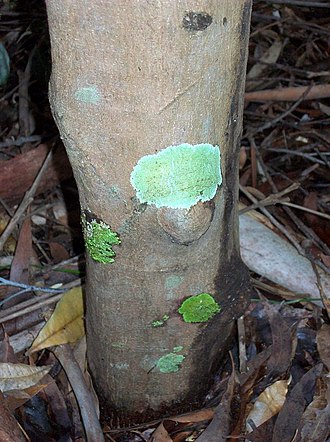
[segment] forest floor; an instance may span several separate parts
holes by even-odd
[[[189,441],[318,442],[330,441],[330,322],[330,71],[330,4],[326,1],[261,1],[255,1],[252,17],[240,162],[240,201],[241,217],[254,214],[254,220],[281,240],[280,251],[276,251],[271,238],[268,252],[257,261],[256,254],[266,247],[267,239],[257,251],[248,242],[242,226],[241,239],[242,255],[251,271],[254,293],[249,309],[237,324],[237,338],[202,407],[192,413],[125,428],[117,428],[105,419],[101,420],[105,440],[120,442],[129,441],[177,442]],[[98,408],[96,394],[88,404],[80,396],[76,360],[85,372],[86,385],[93,391],[85,366],[85,350],[81,288],[84,278],[84,254],[79,212],[78,193],[66,155],[50,112],[47,93],[50,70],[50,51],[45,8],[41,1],[4,2],[0,9],[0,137],[0,441],[85,441],[81,407]],[[76,306],[69,309],[64,292],[70,290]],[[289,243],[289,261],[280,255]],[[43,337],[33,341],[47,322]],[[72,350],[65,342],[80,340]],[[284,262],[285,269],[278,267],[278,261]],[[48,323],[57,303],[57,309]]]

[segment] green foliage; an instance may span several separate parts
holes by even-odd
[[[95,218],[88,222],[85,216],[82,217],[82,222],[86,247],[91,258],[98,262],[105,263],[113,263],[116,255],[112,248],[113,245],[119,245],[121,242],[117,233],[112,231],[109,225],[108,225],[102,221],[97,221]]]
[[[219,305],[211,295],[207,293],[201,293],[201,294],[190,297],[184,301],[178,311],[182,315],[185,322],[191,323],[195,323],[206,322],[213,317],[216,313],[220,312],[221,308]]]
[[[180,368],[180,366],[184,360],[185,356],[173,353],[169,353],[158,359],[157,366],[161,373],[169,373],[178,372]]]

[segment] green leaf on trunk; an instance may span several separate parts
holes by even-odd
[[[180,145],[170,146],[153,155],[148,155],[139,159],[131,174],[131,183],[135,190],[137,197],[141,203],[155,204],[157,208],[164,207],[185,209],[193,206],[199,201],[205,202],[211,199],[215,196],[218,187],[222,182],[220,163],[220,150],[218,146],[214,146],[210,144],[203,144],[191,145],[186,143]]]
[[[182,315],[185,322],[191,323],[195,323],[206,322],[210,319],[222,309],[219,305],[211,295],[207,293],[201,293],[201,294],[190,297],[184,301],[178,311]]]

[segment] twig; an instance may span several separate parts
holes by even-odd
[[[312,83],[311,85],[307,87],[299,98],[291,107],[281,114],[274,119],[264,124],[260,127],[254,130],[253,133],[254,134],[261,132],[262,132],[267,129],[274,126],[279,122],[289,115],[289,114],[293,112],[305,98],[306,97],[313,86]]]
[[[240,369],[240,373],[246,373],[247,368],[246,341],[246,336],[244,322],[244,316],[239,317],[237,320],[238,342],[239,348],[239,357]]]
[[[317,281],[317,286],[319,290],[321,300],[322,300],[324,307],[326,310],[328,314],[328,317],[330,314],[330,299],[328,299],[324,291],[324,290],[321,279],[318,269],[316,265],[313,261],[311,261],[312,265]]]
[[[27,208],[33,200],[33,197],[38,187],[42,177],[53,157],[53,147],[48,154],[34,181],[32,185],[25,195],[18,208],[3,232],[0,238],[0,251],[2,250],[5,243],[9,237],[23,214]]]
[[[19,130],[21,135],[26,137],[30,136],[33,131],[33,127],[34,123],[29,107],[29,84],[31,75],[31,71],[32,61],[37,48],[36,45],[30,53],[24,72],[20,70],[16,71],[20,82],[19,87],[19,99],[18,108]]]
[[[283,205],[295,208],[299,210],[307,212],[318,216],[326,219],[330,220],[330,215],[317,211],[289,202],[283,201],[279,201],[277,202]]]
[[[42,308],[47,305],[56,303],[57,301],[61,299],[65,292],[58,294],[47,293],[48,294],[32,298],[28,300],[4,310],[2,316],[0,313],[0,324],[24,315],[31,312]],[[63,288],[66,291],[75,286],[81,285],[81,279],[76,280],[64,285]]]
[[[68,378],[70,384],[76,397],[79,407],[85,431],[87,442],[104,442],[104,436],[98,418],[95,405],[90,392],[87,387],[84,377],[79,365],[76,360],[69,344],[63,344],[53,348],[53,352],[56,356],[61,364]]]
[[[285,189],[280,192],[275,193],[270,195],[264,199],[243,209],[239,211],[239,215],[241,215],[249,211],[253,210],[270,205],[272,205],[285,202],[286,201],[279,198],[281,198],[288,193],[292,192],[300,187],[300,183],[294,183]]]
[[[60,300],[63,295],[63,293],[61,293],[45,300],[42,302],[20,310],[16,312],[2,317],[0,315],[0,324],[7,322],[10,320],[14,319],[23,315],[39,309],[46,305],[52,304],[58,302],[56,301]]]
[[[320,299],[318,298],[306,298],[306,294],[304,293],[300,293],[291,291],[291,290],[276,286],[275,287],[271,285],[261,281],[255,278],[251,277],[251,281],[253,285],[263,290],[265,290],[272,294],[286,299],[290,298],[295,300],[300,299],[304,299],[312,302],[311,299],[313,299],[313,301],[318,301],[319,303]]]
[[[268,3],[277,4],[281,4],[295,6],[309,7],[318,8],[330,8],[330,6],[329,2],[318,2],[314,1],[294,0],[264,0]]]
[[[61,293],[65,291],[67,289],[56,289],[40,287],[19,283],[5,279],[1,277],[0,278],[0,286],[9,286],[21,288],[23,289],[19,291],[8,296],[3,300],[0,303],[0,310],[4,304],[9,301],[21,295],[22,294],[33,291],[41,291],[49,293]]]
[[[0,277],[0,286],[9,286],[21,288],[25,290],[32,291],[41,291],[49,293],[61,293],[66,290],[64,289],[56,289],[40,287],[37,286],[20,283],[13,281]]]
[[[313,156],[315,154],[310,154],[302,152],[295,151],[289,150],[291,149],[277,148],[266,148],[268,152],[269,151],[270,151],[278,153],[285,153],[289,155],[298,156],[300,156],[309,160],[310,161],[323,165],[325,165],[325,162]]]
[[[330,253],[329,247],[324,243],[321,240],[312,229],[308,228],[296,215],[289,207],[284,207],[283,209],[296,225],[302,232],[305,235],[313,241],[316,245],[320,247],[328,254]],[[277,187],[269,173],[265,164],[264,164],[262,156],[258,152],[258,159],[261,166],[266,177],[272,188],[273,192],[277,192],[278,191]],[[329,273],[329,269],[320,261],[316,263],[327,273]],[[305,253],[302,255],[311,260]]]
[[[257,91],[249,92],[245,93],[245,102],[252,101],[262,102],[265,101],[294,101],[298,100],[301,95],[308,91],[308,94],[304,98],[304,100],[312,100],[317,99],[326,98],[330,96],[330,84],[321,84],[312,86],[312,88],[304,86],[283,88],[279,89],[273,89]]]
[[[274,205],[288,201],[290,201],[289,198],[282,199],[272,198],[272,195],[271,195],[263,200],[261,200],[257,203],[252,204],[249,206],[242,208],[244,209],[239,210],[239,215],[242,215],[253,210],[260,209],[261,207],[265,207]]]
[[[274,226],[278,228],[294,246],[297,250],[302,256],[306,256],[303,249],[300,245],[287,230],[286,228],[273,217],[267,209],[261,206],[260,211],[266,216],[267,216],[274,225]],[[254,203],[257,204],[258,200],[254,197],[251,194],[251,193],[246,190],[243,186],[239,185],[239,189]]]
[[[42,138],[38,135],[31,135],[33,136],[28,136],[24,137],[24,136],[14,139],[1,142],[0,143],[0,148],[4,148],[12,146],[21,146],[25,144],[25,143],[40,142]]]

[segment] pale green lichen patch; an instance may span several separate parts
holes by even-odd
[[[218,146],[214,146],[210,144],[199,144],[195,145],[185,144],[174,146],[170,146],[153,155],[148,155],[141,158],[134,168],[131,174],[131,183],[135,190],[137,197],[141,203],[155,204],[157,208],[161,207],[178,208],[184,209],[189,208],[194,205],[199,201],[205,202],[211,199],[215,196],[218,187],[222,182],[220,163],[220,151]]]
[[[201,294],[189,297],[182,304],[178,311],[182,315],[185,322],[192,323],[197,323],[206,322],[210,319],[222,309],[219,305],[211,295],[207,293],[201,293]]]
[[[82,217],[82,222],[85,244],[89,254],[91,258],[98,262],[104,263],[113,263],[116,254],[113,249],[113,245],[119,245],[121,242],[117,233],[112,231],[109,225],[101,221],[95,219],[87,220],[85,214]]]
[[[80,88],[75,91],[74,96],[78,101],[85,103],[96,104],[100,102],[102,97],[101,98],[101,94],[99,90],[96,85],[90,85],[92,86],[82,87]]]
[[[157,363],[157,368],[163,373],[171,373],[178,372],[180,368],[180,366],[183,362],[185,358],[185,356],[173,353],[168,353],[160,358]]]
[[[152,321],[152,327],[156,328],[158,327],[162,327],[169,318],[169,315],[165,314],[161,319]]]

